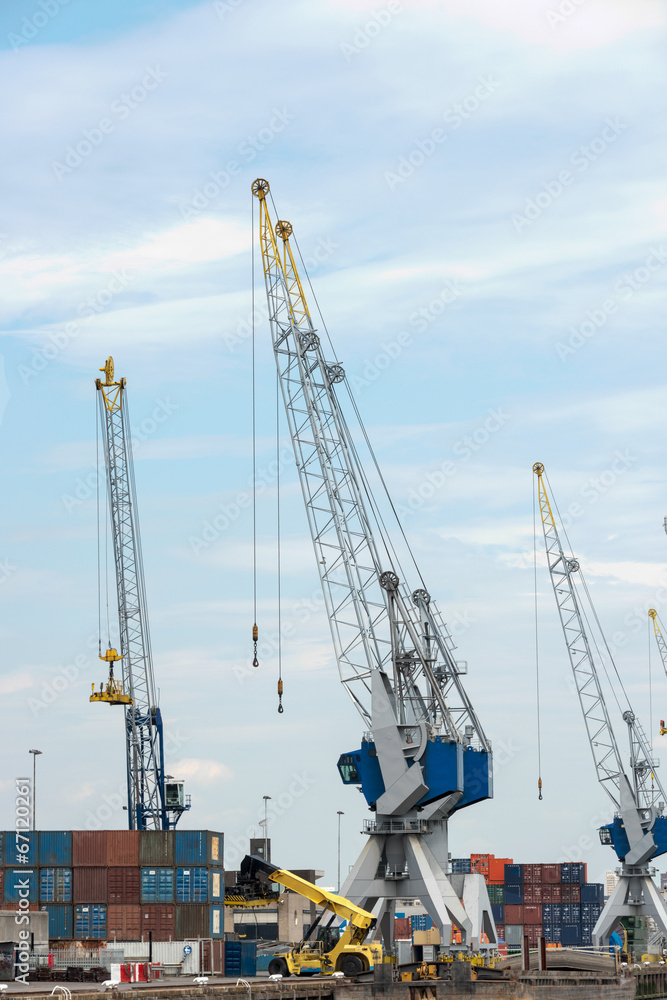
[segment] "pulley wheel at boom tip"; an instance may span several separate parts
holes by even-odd
[[[385,571],[380,576],[379,580],[381,587],[387,591],[397,591],[399,584],[399,579],[396,573],[392,571]]]
[[[270,191],[270,185],[265,179],[257,178],[253,183],[251,188],[253,195],[263,200]]]
[[[326,373],[331,384],[337,384],[344,381],[345,375],[343,366],[339,364],[331,364],[326,366]]]
[[[657,611],[655,609],[651,609],[648,611],[648,615],[653,619],[655,619],[657,615]]]
[[[430,594],[424,589],[417,589],[412,595],[413,604],[417,605],[421,601],[428,606],[431,600]]]
[[[290,222],[283,220],[278,220],[275,226],[275,233],[285,241],[292,235],[293,228]]]
[[[540,475],[544,473],[544,465],[539,462],[535,462],[532,468],[535,474]]]

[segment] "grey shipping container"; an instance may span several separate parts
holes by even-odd
[[[70,868],[72,864],[72,831],[40,831],[39,836],[39,866],[44,868],[48,866]]]
[[[141,868],[141,903],[147,903],[172,902],[174,898],[174,882],[175,870],[170,867],[162,867],[152,868]]]
[[[72,903],[72,869],[62,867],[42,867],[39,871],[39,882],[40,886],[39,893],[40,903]]]
[[[139,864],[143,867],[155,868],[160,867],[174,868],[174,831],[142,831],[139,840]]]
[[[505,941],[508,946],[517,947],[521,945],[523,937],[523,925],[509,925],[505,924]]]

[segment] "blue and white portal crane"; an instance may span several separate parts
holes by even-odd
[[[126,399],[126,379],[115,380],[113,359],[109,357],[102,369],[106,380],[96,379],[101,424],[103,432],[108,498],[115,564],[120,642],[120,653],[110,647],[100,659],[109,663],[109,680],[97,693],[94,688],[90,700],[125,705],[125,714],[129,829],[167,830],[174,828],[183,812],[190,808],[189,796],[185,799],[182,781],[165,778],[163,724],[156,693],[150,642],[129,422]],[[114,678],[113,669],[116,662],[122,663],[122,682]]]
[[[418,589],[407,588],[339,401],[339,387],[346,387],[344,370],[335,358],[327,361],[314,326],[290,243],[292,224],[283,220],[272,223],[267,202],[269,183],[259,178],[251,187],[259,202],[259,234],[275,358],[342,684],[362,718],[365,734],[358,749],[342,754],[337,765],[344,784],[359,785],[374,816],[364,824],[368,842],[340,892],[375,914],[384,942],[391,948],[396,898],[420,898],[441,933],[445,950],[451,945],[453,924],[461,933],[464,949],[495,948],[497,938],[483,876],[448,874],[448,820],[456,811],[492,796],[492,749],[464,688],[451,637],[420,576]]]
[[[621,863],[620,879],[593,930],[594,943],[606,944],[619,919],[626,916],[652,916],[667,936],[667,908],[650,875],[648,862],[667,851],[667,819],[664,815],[666,796],[657,774],[658,763],[651,746],[626,696],[627,707],[621,712],[629,737],[629,767],[625,765],[613,730],[575,584],[580,565],[575,558],[565,556],[544,481],[544,465],[535,462],[533,469],[538,478],[538,496],[549,570],[566,644],[598,779],[613,803],[615,814],[613,821],[600,829],[601,842],[614,848]]]

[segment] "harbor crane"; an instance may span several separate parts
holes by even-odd
[[[259,202],[259,234],[274,355],[341,680],[362,721],[364,732],[359,747],[341,755],[337,766],[344,785],[359,785],[373,816],[363,823],[368,839],[340,893],[374,915],[386,947],[392,948],[396,899],[419,898],[439,930],[444,951],[451,949],[454,926],[461,934],[457,951],[494,950],[497,936],[483,875],[448,873],[448,821],[459,810],[492,797],[492,748],[462,684],[463,667],[455,661],[453,640],[417,568],[417,587],[408,587],[341,406],[339,392],[349,392],[343,367],[335,356],[327,359],[314,325],[290,241],[292,225],[284,220],[271,221],[268,181],[258,178],[251,187]]]
[[[667,818],[664,814],[667,799],[657,773],[658,762],[650,744],[626,696],[627,707],[621,712],[629,738],[629,767],[625,765],[612,726],[575,582],[580,570],[578,559],[565,555],[544,481],[545,473],[543,464],[538,462],[532,467],[538,481],[538,500],[545,542],[548,566],[573,674],[598,779],[614,806],[614,820],[599,830],[601,843],[613,847],[621,863],[620,877],[593,930],[594,944],[606,945],[619,920],[624,917],[651,916],[667,936],[667,908],[651,877],[649,862],[667,851]]]
[[[190,808],[189,796],[185,797],[183,782],[165,775],[163,722],[157,698],[150,640],[129,420],[126,397],[126,379],[115,379],[113,358],[109,357],[101,370],[105,379],[96,379],[105,461],[107,492],[115,566],[120,644],[120,652],[110,646],[99,658],[110,665],[108,680],[96,692],[94,684],[90,701],[124,706],[125,720],[129,828],[141,830],[168,830],[174,828],[184,811]],[[121,663],[122,680],[114,676],[114,666]]]
[[[655,637],[662,664],[667,676],[667,644],[658,623],[657,612],[654,608],[648,611],[648,616],[652,619]],[[667,727],[665,727],[665,720],[660,720],[660,736],[667,734]]]

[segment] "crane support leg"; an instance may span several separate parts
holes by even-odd
[[[622,872],[618,883],[606,904],[593,930],[593,941],[599,945],[608,945],[610,936],[622,917],[650,916],[654,919],[660,931],[667,937],[667,906],[646,869],[633,872]]]

